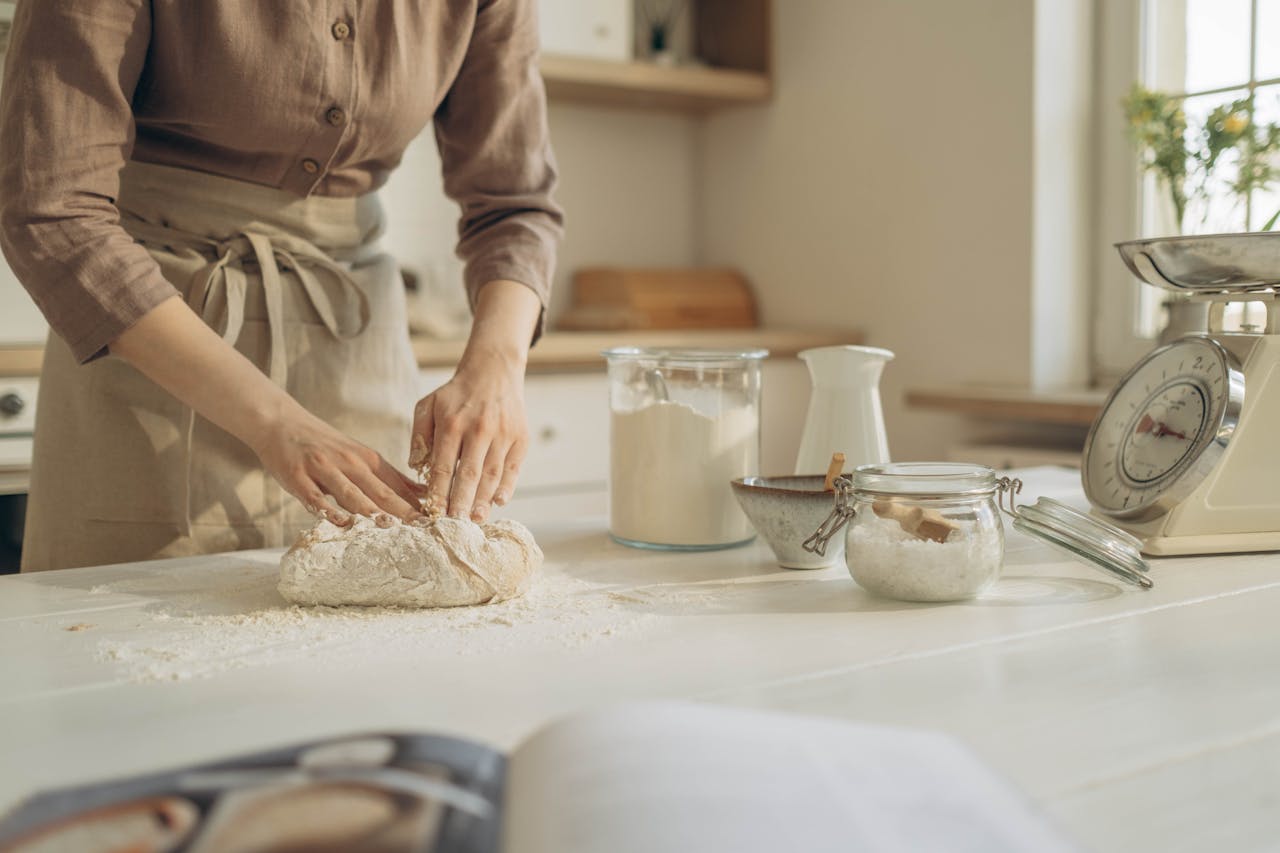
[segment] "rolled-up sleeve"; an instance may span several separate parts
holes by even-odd
[[[538,33],[534,0],[489,0],[480,4],[472,37],[458,75],[433,119],[443,168],[445,192],[460,205],[458,254],[465,263],[465,283],[473,305],[480,287],[492,280],[510,280],[529,286],[541,299],[545,313],[564,215],[551,197],[557,177],[547,126],[545,90],[538,69]],[[540,318],[535,342],[543,326]]]
[[[0,97],[0,244],[12,269],[53,328],[68,344],[81,363],[104,353],[108,344],[151,309],[175,293],[148,252],[121,228],[116,202],[120,172],[130,155],[135,137],[131,100],[145,61],[151,32],[150,0],[26,0],[17,4]]]

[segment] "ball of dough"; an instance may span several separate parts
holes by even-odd
[[[279,591],[289,601],[297,604],[339,606],[448,607],[491,603],[521,595],[544,557],[528,528],[515,521],[501,520],[481,525],[467,520],[444,517],[407,524],[385,516],[377,520],[358,516],[350,527],[342,528],[323,520],[303,535],[282,558]]]

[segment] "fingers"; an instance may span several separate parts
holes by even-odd
[[[434,405],[435,397],[434,394],[425,397],[415,406],[414,419],[411,436],[411,444],[408,462],[410,468],[415,471],[420,471],[425,467],[429,460],[434,433]]]
[[[307,511],[341,527],[347,527],[352,520],[349,514],[335,507],[319,485],[307,475],[300,473],[281,481],[286,490],[301,502]]]
[[[475,504],[476,492],[484,467],[485,461],[491,442],[490,436],[479,431],[467,437],[454,474],[454,479],[449,498],[448,511],[450,516],[456,518],[470,517]]]
[[[388,513],[404,521],[411,521],[421,516],[421,512],[417,508],[417,501],[410,495],[408,500],[391,487],[373,471],[352,471],[348,478],[384,513]]]
[[[343,472],[335,468],[323,471],[316,481],[338,505],[349,513],[371,517],[380,512],[379,508],[365,492]]]
[[[443,432],[436,435],[430,458],[427,502],[428,510],[433,514],[444,514],[450,507],[449,500],[461,447],[458,435],[452,432]]]
[[[498,506],[505,506],[513,497],[517,479],[527,451],[527,440],[522,437],[515,441],[506,455],[503,465],[501,479],[493,499]]]
[[[287,490],[302,502],[308,511],[339,526],[345,527],[351,524],[353,514],[377,518],[389,514],[404,521],[412,521],[422,516],[413,485],[380,457],[378,470],[356,468],[345,472],[335,467],[318,473],[318,480],[303,474],[284,484]]]
[[[420,489],[419,485],[406,477],[383,457],[379,456],[373,471],[379,481],[389,487],[394,493],[401,500],[416,510],[420,504]]]
[[[474,497],[471,502],[470,518],[479,524],[487,519],[490,508],[495,501],[495,494],[504,474],[504,464],[510,450],[506,443],[495,440],[490,444],[483,463],[479,480],[476,487]]]

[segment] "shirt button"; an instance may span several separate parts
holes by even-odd
[[[347,22],[340,20],[333,24],[331,30],[333,38],[338,41],[346,40],[351,34],[351,27]]]
[[[309,158],[302,160],[302,167],[305,172],[314,175],[319,173],[320,169],[320,165],[316,160]]]
[[[342,126],[346,121],[346,115],[344,111],[336,106],[326,110],[325,117],[328,123],[335,127]]]

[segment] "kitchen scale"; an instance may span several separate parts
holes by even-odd
[[[1086,440],[1082,469],[1084,490],[1096,513],[1137,537],[1148,555],[1175,555],[1280,550],[1280,303],[1280,233],[1246,233],[1149,239],[1116,244],[1129,270],[1147,283],[1209,304],[1207,330],[1187,335],[1151,351],[1128,372],[1109,395]],[[1237,333],[1223,330],[1226,306],[1241,301],[1264,303],[1266,323]]]

